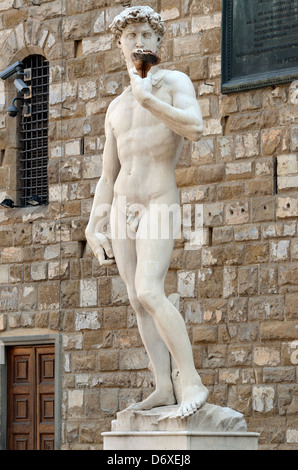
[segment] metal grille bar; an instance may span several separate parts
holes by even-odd
[[[48,114],[49,103],[49,63],[42,55],[32,55],[23,60],[25,69],[31,69],[31,79],[26,82],[31,88],[31,96],[28,100],[31,105],[31,116],[26,116],[21,112],[20,123],[20,141],[21,145],[20,160],[21,203],[24,207],[34,198],[38,198],[41,204],[48,204]]]

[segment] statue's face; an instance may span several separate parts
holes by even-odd
[[[118,43],[126,59],[129,63],[132,68],[134,66],[131,57],[132,52],[136,49],[148,49],[156,53],[158,46],[160,40],[158,34],[153,30],[148,22],[144,23],[133,23],[128,25],[124,30]]]

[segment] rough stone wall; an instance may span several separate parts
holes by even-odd
[[[260,432],[260,449],[292,449],[298,444],[297,346],[298,240],[297,228],[298,193],[297,153],[298,149],[298,99],[295,85],[287,84],[223,96],[220,92],[221,55],[221,0],[162,0],[129,3],[150,5],[163,14],[168,29],[162,55],[163,67],[175,68],[187,73],[193,81],[204,118],[204,135],[198,143],[186,142],[176,173],[182,204],[203,204],[205,236],[203,249],[194,251],[185,249],[183,240],[177,240],[166,282],[166,292],[180,294],[180,310],[187,324],[197,368],[210,392],[209,402],[234,408],[245,414],[249,430]],[[49,171],[49,205],[43,208],[0,209],[0,239],[1,253],[0,280],[0,336],[35,332],[63,332],[63,364],[62,449],[101,449],[101,432],[109,430],[111,419],[133,399],[138,400],[149,394],[153,386],[151,373],[147,370],[148,360],[139,336],[133,311],[128,303],[125,289],[116,268],[101,268],[86,245],[84,230],[87,223],[96,184],[101,174],[105,114],[108,105],[129,83],[119,50],[113,42],[108,27],[111,20],[122,8],[120,1],[100,0],[1,0],[0,5],[0,70],[32,53],[42,53],[50,62]],[[0,143],[1,147],[0,196],[16,197],[16,175],[17,143],[15,121],[4,112],[12,97],[8,81],[0,83]],[[277,195],[275,191],[275,159],[277,159]]]

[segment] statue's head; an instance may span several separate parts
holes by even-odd
[[[124,9],[125,10],[116,16],[110,26],[111,31],[119,44],[120,39],[125,28],[133,23],[144,23],[148,22],[151,27],[158,37],[158,42],[161,43],[166,30],[164,23],[161,16],[157,13],[149,6],[135,6]]]

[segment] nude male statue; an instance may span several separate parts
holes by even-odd
[[[174,244],[174,235],[170,232],[168,237],[151,237],[146,236],[150,223],[149,210],[151,206],[179,204],[179,199],[175,176],[175,168],[180,156],[184,137],[196,142],[200,137],[203,129],[202,116],[191,81],[186,75],[177,71],[163,70],[154,65],[145,79],[137,74],[131,55],[135,49],[151,50],[156,53],[164,35],[165,29],[162,18],[149,7],[135,7],[126,9],[114,19],[111,29],[125,58],[131,85],[109,105],[105,122],[106,141],[104,150],[102,175],[97,185],[89,221],[86,231],[86,238],[95,255],[104,267],[116,262],[120,275],[126,285],[130,302],[136,314],[140,334],[152,365],[156,387],[153,393],[141,402],[129,406],[136,410],[147,410],[176,403],[171,376],[171,355],[177,365],[181,382],[182,398],[174,415],[183,418],[191,415],[206,402],[208,392],[196,370],[194,364],[191,345],[182,316],[165,295],[164,282],[169,266]],[[111,217],[112,247],[105,233],[99,233],[97,228],[102,216],[98,215],[98,206],[111,203]],[[144,209],[138,217],[133,217],[128,208],[136,204],[142,205]],[[118,231],[135,232],[135,236],[118,237]],[[120,202],[125,197],[128,211],[123,211]]]

